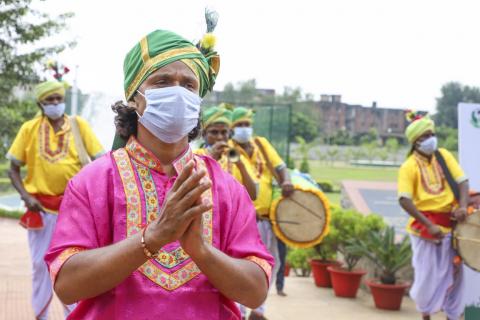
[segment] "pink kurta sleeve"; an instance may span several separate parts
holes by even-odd
[[[263,269],[269,281],[274,263],[274,260],[264,245],[259,234],[256,222],[256,213],[252,202],[245,188],[236,181],[229,175],[225,173],[221,183],[225,187],[221,187],[220,193],[226,192],[230,195],[221,194],[222,199],[227,199],[231,200],[231,205],[229,209],[219,208],[224,211],[222,215],[223,225],[222,245],[223,251],[231,257],[250,260]],[[220,204],[222,208],[222,203],[227,207],[226,203],[221,201]]]
[[[104,246],[111,242],[111,229],[109,209],[109,191],[110,187],[109,166],[109,157],[105,156],[88,166],[69,182],[64,195],[57,222],[50,246],[45,256],[45,260],[48,266],[53,283],[58,273],[65,262],[72,256],[84,250],[92,249]]]

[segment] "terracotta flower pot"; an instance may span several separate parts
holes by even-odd
[[[335,295],[339,297],[354,298],[356,297],[361,281],[361,279],[367,272],[364,270],[357,269],[350,271],[340,267],[336,266],[331,266],[326,269],[330,272],[333,287]]]
[[[340,262],[332,260],[320,260],[312,259],[310,262],[311,267],[315,284],[317,287],[330,288],[332,287],[331,277],[329,271],[328,273],[327,267],[332,266],[340,266],[341,264]]]
[[[289,276],[291,267],[290,266],[289,264],[285,264],[284,272],[284,276],[287,277]]]
[[[373,297],[376,308],[380,309],[391,310],[400,310],[403,297],[405,294],[405,290],[411,285],[408,283],[399,283],[391,285],[383,284],[377,279],[370,279],[365,282],[370,289]]]

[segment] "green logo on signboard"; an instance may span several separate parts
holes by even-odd
[[[471,116],[471,124],[476,128],[480,128],[480,109],[475,109],[477,110],[472,111]]]

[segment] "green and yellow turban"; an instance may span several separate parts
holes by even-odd
[[[49,96],[53,94],[58,94],[62,96],[63,97],[65,97],[65,90],[68,85],[64,82],[60,82],[56,80],[51,80],[53,81],[49,81],[43,82],[37,85],[34,90],[36,100],[40,102]]]
[[[253,118],[254,114],[253,110],[245,108],[246,107],[238,107],[234,109],[232,119],[232,126],[234,126],[238,123],[240,122],[244,122],[249,121],[247,122],[253,123]]]
[[[430,130],[433,132],[435,131],[435,127],[434,122],[433,120],[426,116],[419,119],[413,121],[406,129],[405,134],[408,141],[412,144],[421,136],[426,132]]]
[[[196,46],[189,41],[170,31],[162,30],[157,30],[150,33],[139,41],[129,52],[126,56],[124,62],[124,87],[126,99],[129,100],[147,77],[152,73],[162,67],[176,61],[182,61],[194,72],[198,79],[200,84],[200,97],[205,96],[208,91],[212,90],[220,65],[220,59],[215,51],[210,51],[205,54],[199,51]]]
[[[215,123],[222,123],[231,126],[232,122],[232,111],[222,106],[218,106],[220,107],[211,107],[204,111],[202,115],[204,129],[211,125]]]

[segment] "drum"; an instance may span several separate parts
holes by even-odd
[[[277,237],[291,247],[298,248],[308,248],[319,244],[328,233],[328,227],[330,219],[330,208],[328,200],[317,185],[297,171],[290,172],[295,191],[289,198],[283,198],[279,189],[275,189],[274,200],[270,212],[270,219],[272,223],[273,231]]]
[[[466,265],[475,270],[480,272],[480,254],[479,256],[480,248],[480,210],[476,210],[467,216],[465,222],[457,224],[454,230],[454,246]]]

